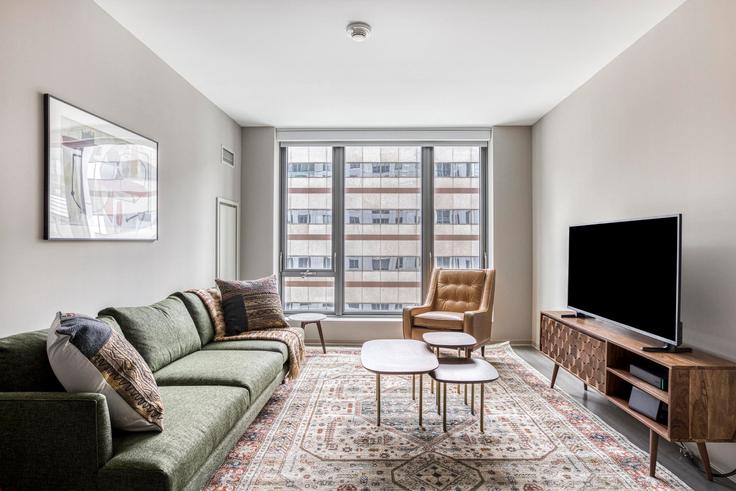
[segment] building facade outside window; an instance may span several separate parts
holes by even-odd
[[[291,145],[282,147],[282,248],[280,264],[284,306],[287,311],[316,311],[340,315],[359,314],[399,314],[404,307],[420,304],[432,267],[470,269],[487,265],[485,187],[486,149],[479,145],[393,145],[372,144],[339,146]]]

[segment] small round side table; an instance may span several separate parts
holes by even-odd
[[[327,315],[316,313],[300,313],[289,316],[289,320],[300,322],[301,328],[305,330],[307,324],[315,324],[317,327],[323,351],[326,355],[326,349],[322,330],[321,321],[326,319]]]

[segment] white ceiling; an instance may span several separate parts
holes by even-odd
[[[682,0],[173,0],[95,0],[103,8],[213,102],[242,125],[269,125],[282,127],[467,127],[533,123],[680,5]],[[373,26],[373,36],[362,44],[347,38],[345,27],[350,21],[365,21]]]

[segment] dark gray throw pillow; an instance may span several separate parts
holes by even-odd
[[[222,303],[225,325],[225,336],[234,336],[246,331],[248,324],[248,318],[245,308],[245,304],[241,296],[236,295],[223,301]]]

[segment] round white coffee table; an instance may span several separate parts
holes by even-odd
[[[311,324],[315,324],[317,327],[323,352],[326,353],[326,349],[322,330],[321,321],[326,319],[326,315],[318,313],[300,313],[289,316],[289,320],[300,322],[301,329],[306,329],[306,325]]]

